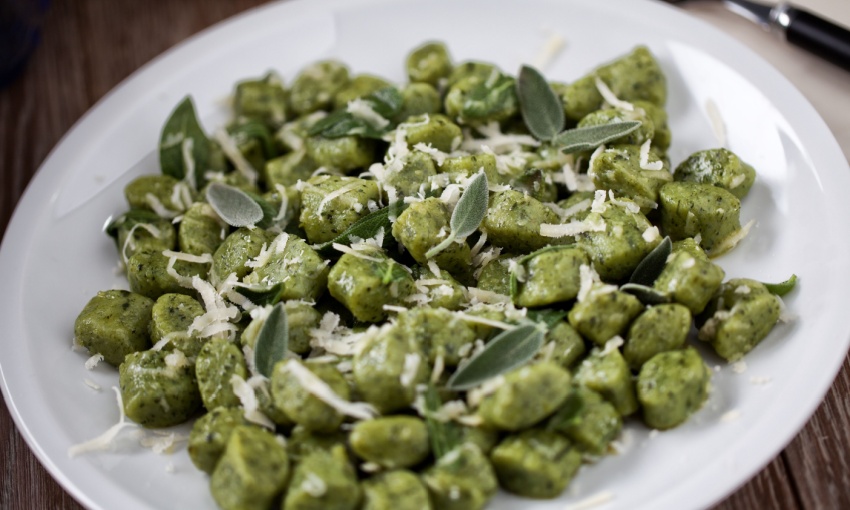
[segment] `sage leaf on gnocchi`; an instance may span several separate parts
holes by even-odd
[[[652,250],[638,265],[633,271],[628,283],[641,285],[651,287],[663,270],[667,260],[672,250],[672,242],[669,236],[663,239],[661,243]]]
[[[458,201],[450,219],[450,232],[446,239],[426,252],[426,257],[431,258],[440,253],[456,240],[465,238],[477,230],[487,213],[489,194],[487,178],[485,172],[480,172],[470,182]]]
[[[639,121],[624,121],[615,123],[595,126],[576,128],[564,131],[554,137],[553,142],[563,153],[570,153],[591,150],[622,137],[638,129],[643,124]]]
[[[511,329],[504,331],[491,340],[479,354],[470,359],[468,363],[457,370],[447,382],[447,387],[452,390],[466,390],[479,385],[488,380],[498,376],[522,365],[529,361],[535,355],[542,345],[544,340],[544,332],[535,324],[521,324]]]
[[[253,226],[262,220],[264,216],[263,208],[250,196],[242,190],[220,183],[212,183],[207,187],[206,196],[208,202],[226,224],[235,227]]]
[[[271,377],[274,365],[279,361],[285,358],[288,349],[289,337],[289,331],[287,315],[283,303],[276,303],[270,313],[259,332],[254,348],[254,362],[259,373],[266,377]]]
[[[557,135],[563,129],[565,121],[564,110],[560,100],[541,73],[531,66],[523,65],[520,70],[517,82],[517,93],[520,104],[520,110],[524,121],[530,132],[539,140],[548,141]]]
[[[162,173],[180,179],[188,178],[190,185],[197,189],[204,184],[203,172],[207,170],[224,170],[216,162],[212,156],[213,145],[200,125],[192,99],[188,95],[175,108],[170,115],[161,132],[159,146],[159,159]]]

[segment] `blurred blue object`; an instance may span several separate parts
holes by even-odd
[[[49,5],[49,0],[0,0],[0,88],[7,86],[22,72],[25,67],[29,57],[40,41],[42,23]]]

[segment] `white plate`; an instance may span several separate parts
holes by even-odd
[[[759,170],[759,179],[744,204],[742,218],[759,222],[737,250],[720,260],[729,277],[744,276],[775,282],[797,272],[802,283],[786,301],[797,320],[778,327],[747,359],[748,371],[736,375],[727,365],[715,375],[710,403],[684,426],[649,439],[643,426],[631,423],[625,438],[626,452],[584,468],[561,500],[535,502],[501,494],[489,508],[563,508],[564,504],[608,490],[615,498],[602,508],[693,508],[710,506],[745,482],[785,446],[815,410],[838,370],[850,340],[845,297],[850,278],[848,231],[850,172],[834,138],[806,100],[773,68],[729,37],[662,4],[639,0],[463,1],[308,0],[269,5],[234,18],[182,44],[143,68],[101,101],[70,132],[47,159],[20,202],[0,251],[0,322],[5,330],[0,347],[4,396],[22,434],[52,475],[81,503],[94,509],[214,508],[205,476],[192,467],[184,448],[169,457],[126,446],[120,451],[68,459],[67,448],[101,433],[118,419],[111,387],[117,383],[116,371],[104,365],[89,373],[82,367],[87,355],[70,351],[73,320],[96,291],[127,284],[115,274],[116,256],[112,241],[100,232],[105,218],[125,209],[121,189],[135,175],[158,172],[154,151],[161,126],[172,107],[187,93],[192,94],[208,130],[223,122],[228,113],[221,103],[238,79],[260,75],[272,67],[289,79],[305,63],[323,57],[339,57],[357,72],[370,72],[402,82],[405,53],[427,39],[444,39],[456,59],[492,60],[511,73],[534,58],[552,33],[565,37],[566,48],[545,71],[549,78],[570,81],[602,62],[646,43],[658,57],[669,79],[669,111],[675,140],[670,153],[675,163],[691,152],[717,145],[705,111],[706,101],[713,100],[725,121],[730,147]],[[88,377],[105,388],[97,393],[83,383]],[[735,409],[739,419],[725,422],[720,417]],[[754,385],[750,378],[771,378],[769,384]]]

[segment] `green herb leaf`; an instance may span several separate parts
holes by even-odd
[[[545,326],[547,330],[550,330],[567,317],[569,313],[565,310],[545,309],[540,309],[538,310],[528,310],[526,316],[531,321]]]
[[[480,172],[471,181],[457,203],[450,220],[450,232],[446,239],[426,252],[426,258],[432,258],[444,250],[458,238],[464,238],[475,232],[486,215],[489,197],[488,182],[485,172]]]
[[[433,417],[442,406],[442,402],[436,388],[430,383],[425,391],[425,415],[429,438],[434,456],[437,460],[455,448],[459,443],[460,437],[460,433],[455,424],[450,422],[443,422]]]
[[[213,145],[200,125],[191,97],[187,96],[177,106],[172,112],[164,125],[160,135],[159,150],[160,165],[162,173],[183,180],[186,175],[186,162],[184,157],[183,144],[191,140],[191,154],[194,161],[194,188],[199,189],[204,183],[203,172],[210,170],[224,170],[218,166],[222,161],[213,157]]]
[[[242,119],[238,124],[231,125],[227,129],[228,133],[235,141],[239,146],[252,140],[256,140],[262,151],[264,159],[268,160],[277,156],[277,152],[272,135],[269,130],[263,122],[257,119],[251,118]]]
[[[259,288],[243,287],[238,288],[237,292],[249,300],[254,304],[260,306],[273,305],[279,302],[282,296],[283,283],[278,283],[272,286]]]
[[[667,259],[672,251],[672,242],[669,236],[663,239],[661,243],[652,250],[638,265],[633,272],[629,280],[629,283],[651,287],[663,270],[666,264]]]
[[[603,144],[613,141],[626,135],[634,131],[640,127],[641,121],[625,121],[617,123],[577,128],[564,131],[554,137],[552,143],[560,148],[563,153],[570,153],[594,149]]]
[[[261,206],[251,197],[242,190],[221,183],[215,182],[207,186],[206,196],[207,200],[219,216],[229,225],[236,227],[241,227],[254,225],[263,219],[264,215]]]
[[[765,286],[771,293],[781,297],[787,294],[795,288],[798,279],[796,275],[797,274],[793,274],[788,280],[778,283],[774,284],[768,283],[764,283]]]
[[[518,101],[516,93],[515,80],[511,77],[500,73],[495,77],[487,78],[471,88],[465,97],[461,107],[461,116],[467,119],[486,119],[515,109]]]
[[[645,305],[655,305],[670,302],[669,296],[651,287],[640,284],[632,283],[627,283],[620,287],[620,290],[633,295]]]
[[[350,245],[352,236],[364,239],[368,239],[374,237],[382,227],[384,231],[384,247],[389,246],[392,241],[391,228],[392,230],[392,222],[389,217],[397,217],[407,206],[402,202],[397,202],[388,206],[371,213],[357,221],[337,237],[329,241],[313,246],[316,251],[322,254],[327,255],[333,252],[332,244]]]
[[[288,349],[289,333],[288,321],[285,308],[283,303],[277,303],[272,309],[269,315],[261,328],[254,346],[254,361],[258,372],[267,377],[271,377],[274,365],[279,361],[285,358]]]
[[[517,95],[519,100],[521,113],[526,125],[531,133],[539,140],[549,141],[563,129],[565,121],[565,114],[560,99],[540,72],[532,67],[523,65],[520,70],[517,81]]]
[[[358,136],[366,138],[380,139],[395,127],[392,122],[381,128],[376,127],[366,120],[354,115],[345,108],[335,111],[317,122],[309,129],[308,135],[313,136],[319,135],[328,138],[338,138],[344,136]],[[403,104],[403,99],[399,91],[394,87],[386,87],[362,98],[376,113],[390,121],[400,112]]]
[[[252,192],[245,191],[246,196],[247,195],[259,205],[262,211],[263,215],[262,219],[257,222],[256,226],[265,229],[269,228],[274,225],[274,218],[278,215],[279,210],[273,206],[266,200],[262,197]]]
[[[454,390],[465,390],[476,386],[492,378],[509,371],[526,363],[532,358],[542,345],[544,340],[544,335],[540,328],[533,324],[522,324],[511,329],[504,331],[491,340],[479,354],[470,359],[468,363],[454,373],[447,383],[448,388]]]
[[[119,231],[125,228],[128,230],[137,224],[153,224],[161,220],[161,219],[155,212],[141,209],[132,209],[111,220],[104,226],[104,232],[115,240],[116,244],[118,243]]]

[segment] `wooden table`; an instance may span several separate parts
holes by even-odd
[[[115,85],[157,55],[202,29],[264,1],[248,0],[55,0],[44,26],[44,39],[22,77],[0,93],[0,236],[4,233],[16,203],[41,162],[78,119]],[[779,509],[850,509],[850,365],[846,359],[841,372],[814,417],[788,447],[761,472],[716,508],[725,510],[762,508]],[[822,91],[842,93],[845,106],[850,100],[850,75],[794,49],[787,52],[752,26],[723,11],[717,3],[698,2],[685,8],[741,38],[759,51],[809,95],[836,134],[846,154],[850,154],[850,132],[846,107],[830,112]],[[16,429],[5,406],[0,406],[0,509],[44,509],[67,510],[82,508],[44,471]],[[805,0],[807,4],[837,17],[847,15],[843,22],[850,24],[845,0]],[[795,80],[791,75],[799,71],[821,73],[827,80]]]

